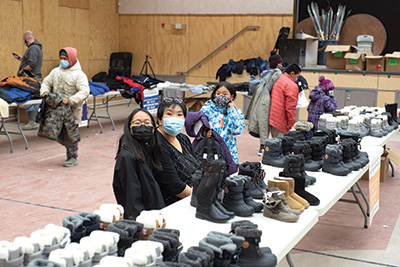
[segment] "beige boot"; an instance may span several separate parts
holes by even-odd
[[[272,187],[276,187],[285,192],[284,194],[290,208],[298,210],[301,212],[304,211],[305,207],[302,204],[291,197],[289,191],[289,183],[288,181],[274,180],[268,180],[268,188]]]
[[[269,199],[268,199],[264,205],[263,214],[263,216],[275,219],[280,221],[287,222],[296,222],[299,218],[299,216],[292,213],[286,210],[283,205],[281,201],[282,200],[276,200],[271,198]]]
[[[295,182],[293,178],[275,177],[274,179],[278,180],[287,181],[289,182],[289,193],[292,198],[299,202],[306,208],[310,207],[308,201],[303,198],[294,192],[294,190]]]
[[[269,187],[268,190],[271,194],[272,195],[271,197],[276,200],[281,200],[281,201],[285,208],[286,209],[290,212],[296,215],[300,215],[302,213],[298,210],[290,208],[286,199],[283,191],[276,187]],[[264,204],[266,202],[265,199],[263,200]],[[268,192],[267,193],[268,195]]]

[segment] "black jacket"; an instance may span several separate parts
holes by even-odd
[[[124,219],[136,219],[142,210],[147,210],[160,209],[165,207],[164,201],[158,184],[156,181],[152,170],[148,163],[144,163],[137,161],[133,161],[132,157],[132,153],[122,148],[118,156],[114,169],[113,187],[114,193],[117,203],[123,206],[125,210],[124,215]]]

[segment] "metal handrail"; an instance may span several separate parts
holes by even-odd
[[[204,61],[214,54],[220,49],[235,38],[240,34],[250,28],[251,28],[254,30],[261,27],[258,25],[248,25],[234,35],[229,39],[213,51],[208,55],[201,60],[192,67],[186,71],[178,71],[176,72],[182,75],[188,73],[196,67],[198,66]]]

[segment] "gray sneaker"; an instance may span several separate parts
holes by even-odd
[[[22,130],[34,130],[39,128],[39,124],[35,122],[31,121],[28,122],[28,123],[22,126],[21,127]]]
[[[280,221],[287,222],[294,222],[298,221],[299,218],[300,217],[286,210],[281,200],[276,200],[269,198],[271,199],[267,199],[266,203],[264,205],[263,216],[275,219]]]
[[[66,167],[71,167],[75,166],[79,164],[78,160],[75,158],[72,157],[70,158],[65,161],[64,160],[63,166]]]

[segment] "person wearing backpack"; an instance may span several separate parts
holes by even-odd
[[[239,162],[237,148],[237,136],[240,135],[245,127],[244,116],[243,112],[235,106],[234,101],[236,97],[236,91],[230,82],[220,82],[214,89],[211,95],[211,99],[207,101],[200,111],[206,115],[213,130],[214,130],[222,137],[229,149],[233,160],[238,166]]]

